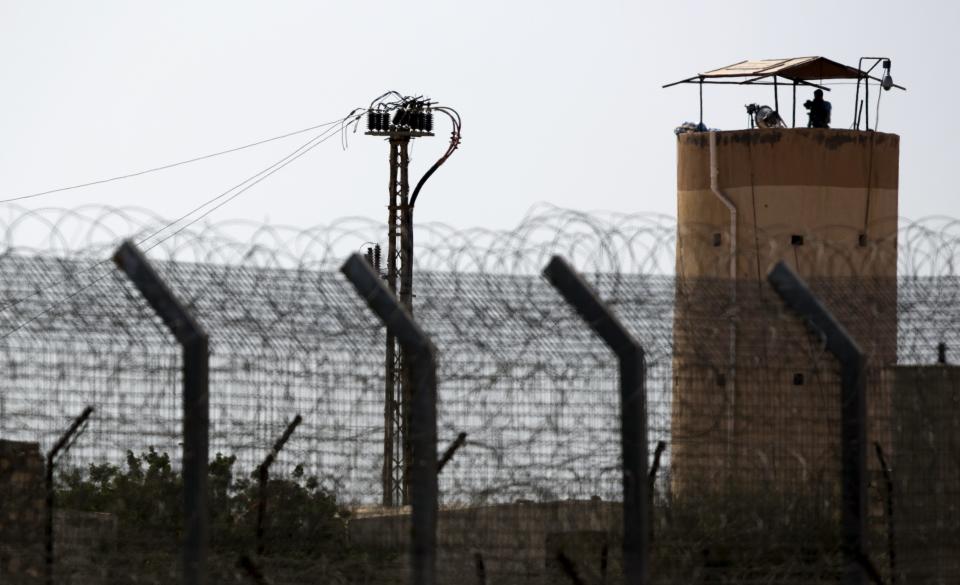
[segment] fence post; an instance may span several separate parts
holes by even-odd
[[[436,350],[432,342],[360,254],[353,253],[342,266],[341,271],[372,310],[401,345],[410,366],[412,385],[411,411],[408,431],[412,445],[413,461],[410,467],[411,535],[412,584],[417,585],[435,585],[436,551],[436,533],[438,498],[437,468]]]
[[[542,272],[551,284],[580,315],[589,326],[615,353],[619,359],[621,420],[621,444],[623,463],[623,518],[624,524],[623,559],[626,582],[635,585],[647,584],[649,577],[649,530],[650,514],[648,493],[648,459],[644,353],[642,347],[622,325],[586,282],[559,256],[554,256]]]
[[[255,471],[258,481],[258,509],[256,525],[256,543],[258,555],[263,555],[265,551],[265,545],[264,541],[265,531],[264,523],[266,514],[267,492],[269,477],[269,469],[302,420],[301,414],[297,414],[287,426],[285,430],[275,443],[271,450]]]
[[[66,453],[71,448],[83,426],[95,409],[91,406],[87,406],[58,440],[46,455],[45,483],[46,500],[45,513],[45,557],[46,579],[47,585],[53,585],[54,581],[53,569],[54,563],[54,510],[55,502],[54,479],[54,469],[57,456],[61,452]]]
[[[809,328],[822,338],[828,351],[836,357],[841,367],[841,452],[842,474],[842,516],[841,541],[846,559],[844,583],[848,585],[862,585],[866,579],[864,541],[866,521],[866,391],[863,373],[865,362],[863,351],[847,331],[819,301],[800,277],[781,260],[768,274],[768,281],[787,306],[802,317]]]
[[[208,545],[208,495],[207,491],[209,423],[209,354],[207,333],[163,282],[142,253],[131,241],[125,240],[112,257],[115,264],[125,273],[147,302],[161,319],[181,346],[183,351],[183,452],[182,459],[184,519],[183,558],[183,576],[185,585],[203,585],[206,581],[206,561]]]

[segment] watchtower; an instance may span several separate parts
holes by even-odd
[[[784,340],[803,339],[802,324],[770,323],[780,304],[766,291],[765,276],[774,263],[784,260],[827,298],[839,294],[842,302],[831,303],[831,310],[864,346],[873,365],[891,365],[896,359],[896,294],[899,136],[869,129],[869,112],[860,108],[849,129],[796,128],[797,86],[829,91],[832,80],[857,80],[857,100],[869,94],[869,87],[893,88],[889,60],[884,60],[884,78],[820,57],[746,61],[681,80],[701,88],[701,124],[678,129],[677,154],[678,226],[676,256],[677,286],[674,337],[671,464],[674,490],[693,484],[721,485],[741,477],[762,477],[781,487],[833,472],[839,464],[839,378],[826,370],[811,368],[811,353]],[[702,124],[702,87],[710,83],[772,86],[774,107],[752,104],[750,129],[710,131]],[[779,113],[779,90],[792,88],[794,111],[790,128]],[[889,399],[880,395],[870,403],[871,420],[888,421]],[[875,425],[870,432],[875,438],[889,432]]]

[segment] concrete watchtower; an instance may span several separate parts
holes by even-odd
[[[865,347],[873,364],[895,363],[899,136],[867,130],[787,127],[777,110],[779,85],[793,88],[795,126],[797,85],[821,87],[822,79],[857,79],[867,93],[870,79],[892,88],[887,60],[885,80],[869,77],[867,72],[818,57],[744,62],[696,76],[677,83],[727,83],[736,79],[773,86],[775,107],[748,105],[752,129],[708,132],[702,123],[679,133],[677,149],[678,229],[676,257],[677,287],[674,334],[671,483],[677,491],[694,484],[723,485],[737,477],[762,477],[782,487],[837,469],[837,457],[830,455],[839,448],[839,384],[836,376],[810,369],[811,355],[784,341],[802,339],[800,323],[771,323],[778,303],[765,291],[765,275],[775,262],[784,260],[812,284],[832,282],[821,290],[829,302],[830,291],[842,291],[843,302],[830,304],[835,314]],[[888,420],[888,398],[871,401],[872,420]],[[874,424],[874,437],[888,432]],[[870,310],[870,316],[853,313]]]

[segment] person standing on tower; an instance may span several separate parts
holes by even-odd
[[[808,127],[813,128],[829,128],[829,124],[831,120],[831,104],[823,99],[823,92],[820,88],[814,91],[814,99],[805,102],[804,106],[808,111]]]

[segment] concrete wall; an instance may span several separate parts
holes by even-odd
[[[0,440],[0,583],[15,585],[39,584],[44,580],[44,531],[43,526],[45,505],[43,476],[44,466],[38,444]]]
[[[921,366],[917,367],[899,367],[890,371],[894,387],[893,455],[890,463],[893,469],[895,501],[894,513],[898,563],[902,577],[899,582],[918,584],[960,583],[960,368],[943,366]]]
[[[54,573],[56,584],[61,585],[95,585],[107,583],[110,577],[108,559],[113,558],[118,544],[117,532],[118,528],[116,517],[112,514],[58,509],[54,514],[55,560]]]
[[[717,188],[736,205],[735,284],[730,281],[731,239],[730,213],[711,189],[710,133],[691,133],[678,136],[678,187],[677,296],[674,327],[674,380],[671,466],[674,489],[747,482],[760,491],[781,487],[792,492],[800,482],[815,484],[839,473],[839,383],[835,362],[810,340],[798,319],[782,314],[782,304],[765,285],[766,272],[782,259],[808,281],[869,355],[872,365],[890,365],[896,358],[896,294],[899,137],[891,134],[825,129],[759,129],[716,133]],[[889,420],[889,395],[876,380],[871,382],[871,420]],[[890,437],[888,427],[870,428],[872,438]]]
[[[44,522],[46,509],[44,475],[44,461],[37,443],[6,441],[0,440],[0,582],[4,585],[31,585],[45,582],[45,547]],[[117,526],[115,517],[109,514],[56,509],[53,518],[55,550],[54,578],[56,583],[63,585],[77,584],[92,585],[107,582],[105,557],[117,548]]]
[[[568,501],[564,502],[503,504],[440,510],[438,522],[438,583],[477,583],[478,554],[482,562],[488,583],[509,584],[563,583],[570,581],[556,561],[559,550],[572,560],[586,582],[594,582],[605,571],[612,581],[622,571],[620,567],[621,505],[617,503],[594,501]],[[355,544],[398,551],[405,571],[409,538],[409,512],[384,510],[362,513],[350,521],[350,537]]]

